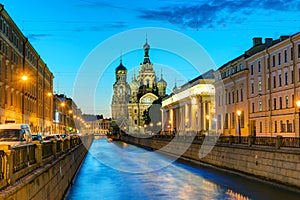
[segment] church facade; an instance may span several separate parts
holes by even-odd
[[[143,47],[144,53],[143,63],[141,61],[137,77],[135,73],[130,83],[127,82],[127,68],[122,64],[122,60],[120,60],[120,65],[116,68],[115,72],[116,80],[113,86],[114,93],[113,94],[111,107],[112,115],[113,120],[117,121],[118,126],[125,131],[128,129],[131,131],[140,131],[146,126],[145,121],[145,113],[154,101],[165,96],[167,84],[164,80],[161,73],[161,76],[159,82],[153,67],[153,63],[151,63],[149,54],[150,46],[146,39],[146,42]]]

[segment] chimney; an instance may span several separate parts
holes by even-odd
[[[253,46],[259,45],[262,44],[262,38],[260,37],[256,37],[254,38],[253,39]]]
[[[289,38],[289,36],[280,36],[280,41],[282,41]]]
[[[265,45],[268,47],[272,45],[272,43],[273,39],[271,38],[265,38]]]

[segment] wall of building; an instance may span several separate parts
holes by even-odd
[[[232,145],[228,144],[216,145],[213,147],[208,145],[201,147],[201,144],[195,143],[191,144],[187,149],[187,145],[184,141],[171,143],[167,140],[146,138],[141,138],[126,136],[122,136],[123,141],[144,147],[162,151],[167,153],[176,154],[179,152],[185,152],[182,157],[209,164],[222,168],[228,169],[257,177],[274,182],[300,188],[300,182],[298,177],[300,177],[300,154],[299,150],[292,151],[257,147],[249,147],[245,145]],[[205,152],[209,152],[207,156]],[[199,158],[199,154],[202,158]]]
[[[84,144],[80,144],[75,148],[62,155],[52,162],[49,162],[43,166],[38,168],[30,174],[19,180],[14,184],[1,191],[0,199],[25,199],[37,199],[35,200],[44,199],[62,199],[66,193],[82,162],[87,152],[87,148]]]

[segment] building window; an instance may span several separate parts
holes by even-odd
[[[236,102],[239,102],[239,91],[237,89],[236,94]]]
[[[274,132],[277,133],[277,121],[274,121]]]
[[[281,65],[281,53],[278,53],[278,65]]]
[[[279,97],[279,109],[282,109],[282,97]]]
[[[276,98],[273,99],[273,105],[275,111],[276,109]]]
[[[283,123],[283,121],[280,121],[280,132],[286,132],[286,124]]]
[[[236,113],[232,112],[231,119],[231,128],[234,128],[236,124],[235,123],[235,114]]]
[[[224,129],[228,129],[228,113],[226,113],[225,116],[224,125]]]
[[[290,56],[291,54],[290,59],[293,60],[293,48],[292,46],[290,50],[291,53]]]
[[[286,64],[288,57],[287,50],[285,50],[284,53],[284,61]]]
[[[252,104],[252,113],[254,113],[254,107],[255,109],[254,105],[255,106],[253,102]]]
[[[245,123],[244,116],[244,111],[242,111],[240,119],[241,120],[240,123],[240,127],[243,128],[244,128],[244,123],[245,125],[244,121]]]
[[[262,109],[262,101],[259,101],[259,110],[261,113]]]
[[[294,84],[294,72],[295,71],[291,70],[291,84]]]
[[[235,100],[233,99],[235,98],[234,95],[234,91],[232,91],[232,102],[233,104]]]
[[[253,70],[254,72],[253,65],[250,66],[250,72],[252,76],[254,74]]]
[[[217,118],[217,128],[219,129],[223,128],[221,126],[221,115],[218,115]]]
[[[288,100],[288,96],[285,96],[285,107],[288,108],[289,107],[288,102],[289,98]]]
[[[260,122],[259,125],[259,132],[262,133],[262,122]]]
[[[270,90],[270,77],[267,77],[267,89]]]
[[[271,105],[270,107],[271,102],[269,98],[267,102],[268,102],[268,111],[270,111]]]
[[[258,63],[258,72],[261,72],[261,64],[259,60]]]
[[[254,83],[251,83],[251,93],[254,94]]]
[[[290,120],[287,120],[287,132],[290,132],[288,133],[293,132],[293,127],[292,129],[293,126],[291,125],[293,124],[288,121]]]
[[[241,70],[243,69],[243,65],[241,63],[239,66],[240,71]]]
[[[262,82],[260,81],[258,81],[258,91],[261,92],[262,90]]]
[[[288,85],[288,72],[285,72],[285,85]]]
[[[225,105],[227,105],[227,93],[225,93]]]
[[[274,54],[272,58],[273,60],[272,66],[275,67],[275,56]]]
[[[294,107],[294,102],[295,104],[294,98],[294,94],[292,94],[292,107]]]
[[[300,58],[300,44],[298,44],[298,58]]]
[[[231,96],[229,91],[228,96],[228,104],[232,103],[231,102]]]
[[[241,98],[241,102],[243,102],[243,91],[244,90],[240,89],[240,93],[241,97],[240,100]]]
[[[5,67],[5,79],[8,79],[8,72],[9,68],[8,70],[8,64],[6,64]]]
[[[279,87],[283,86],[282,85],[282,76],[283,75],[279,74]]]
[[[273,79],[273,88],[276,88],[276,76],[274,74]]]

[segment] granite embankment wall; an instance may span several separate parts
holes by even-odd
[[[184,138],[175,139],[157,138],[153,137],[149,138],[142,138],[125,135],[121,137],[123,141],[143,147],[161,151],[167,153],[198,161],[218,167],[227,169],[264,179],[300,189],[300,148],[290,148],[280,149],[273,147],[268,147],[243,144],[238,144],[215,142],[207,142],[203,143],[204,140],[193,140]]]
[[[89,146],[92,142],[92,137],[85,137],[73,142],[73,140],[69,141],[59,142],[54,141],[42,144],[34,144],[34,164],[28,164],[20,170],[11,172],[10,177],[6,178],[7,185],[0,189],[0,199],[17,200],[25,200],[29,199],[38,200],[44,199],[53,200],[58,200],[63,199],[70,185],[87,153]],[[8,161],[7,168],[14,165],[16,158],[13,156],[17,154],[14,149],[9,149],[4,151],[7,159],[12,161]]]

